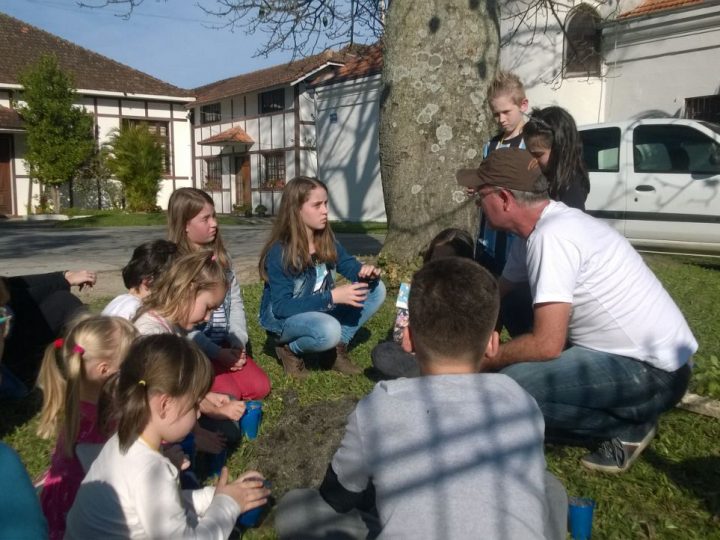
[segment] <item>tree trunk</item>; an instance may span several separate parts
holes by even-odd
[[[383,80],[384,84],[379,133],[382,182],[388,222],[388,234],[381,254],[387,263],[405,265],[416,259],[422,248],[442,229],[452,227],[464,228],[474,235],[477,229],[478,211],[455,181],[456,169],[479,165],[483,145],[493,124],[486,100],[486,87],[495,75],[499,52],[499,24],[497,3],[491,0],[445,0],[441,1],[394,0],[390,4],[385,27]]]

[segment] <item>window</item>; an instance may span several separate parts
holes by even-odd
[[[602,172],[619,172],[619,164],[620,128],[601,128],[580,131],[583,147],[583,154],[585,163],[589,172],[595,171]]]
[[[564,78],[601,76],[601,39],[600,18],[596,11],[588,6],[582,5],[568,15],[565,33],[563,67],[563,74]]]
[[[155,135],[158,139],[163,149],[164,154],[163,167],[163,174],[170,174],[170,147],[168,122],[162,121],[155,121],[135,119],[122,119],[122,126],[143,126],[147,128],[149,132]]]
[[[698,120],[704,120],[710,122],[720,123],[720,95],[707,96],[688,98],[685,99],[685,117]]]
[[[204,183],[203,188],[209,190],[222,190],[222,162],[221,158],[211,158],[209,159],[205,159],[205,167],[206,173],[204,177]]]
[[[259,105],[260,113],[263,114],[278,112],[285,109],[285,91],[284,87],[279,89],[270,91],[259,94]]]
[[[720,144],[699,131],[688,126],[674,125],[642,125],[635,128],[633,134],[633,142],[634,168],[635,172],[716,174],[720,173]]]
[[[219,122],[221,119],[221,103],[212,103],[214,104],[205,105],[201,106],[200,123],[205,124],[215,122]]]
[[[263,155],[264,170],[263,173],[263,181],[260,187],[264,189],[272,189],[285,187],[285,156],[284,152],[267,153]]]

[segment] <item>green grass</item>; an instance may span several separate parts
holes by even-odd
[[[720,424],[718,420],[675,409],[662,417],[658,436],[628,473],[615,477],[585,470],[578,463],[584,449],[549,446],[546,451],[548,466],[563,482],[569,495],[593,497],[597,502],[592,539],[720,539]],[[705,376],[720,383],[720,373],[713,371],[709,358],[720,356],[720,339],[715,328],[720,317],[719,261],[651,255],[646,258],[685,314],[700,344],[700,350],[696,356],[696,379]],[[365,377],[345,377],[333,372],[313,372],[307,381],[302,382],[286,377],[275,359],[264,351],[265,333],[257,324],[256,317],[262,290],[259,284],[243,287],[251,339],[254,345],[254,357],[272,379],[273,391],[265,401],[263,432],[271,430],[283,412],[285,391],[291,389],[297,392],[300,402],[306,404],[350,396],[361,397],[371,390],[374,383]],[[51,443],[40,440],[34,435],[38,402],[36,397],[14,405],[0,403],[0,428],[6,441],[19,451],[32,476],[39,474],[48,465]],[[394,319],[394,291],[390,291],[383,308],[358,334],[351,355],[356,363],[364,367],[370,367],[370,351],[377,342],[385,339]],[[230,472],[236,475],[255,460],[255,445],[250,441],[229,459]],[[246,533],[248,539],[273,538],[273,531],[266,527]],[[91,307],[96,310],[105,305],[109,298],[95,300]]]

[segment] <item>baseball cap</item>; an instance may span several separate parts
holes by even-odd
[[[476,188],[486,184],[519,191],[534,192],[546,191],[541,187],[545,184],[539,181],[543,175],[537,160],[526,149],[512,148],[502,148],[492,152],[485,158],[477,169],[462,169],[456,172],[456,178],[459,185]]]

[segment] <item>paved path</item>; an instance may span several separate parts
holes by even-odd
[[[165,228],[160,226],[68,229],[55,228],[46,224],[13,223],[0,223],[0,275],[17,275],[49,272],[61,269],[78,268],[93,269],[100,272],[120,270],[127,262],[134,247],[148,240],[165,237]],[[222,225],[223,238],[234,261],[239,264],[255,263],[269,232],[269,225]],[[378,255],[385,235],[342,234],[337,236],[349,251],[356,255]]]

